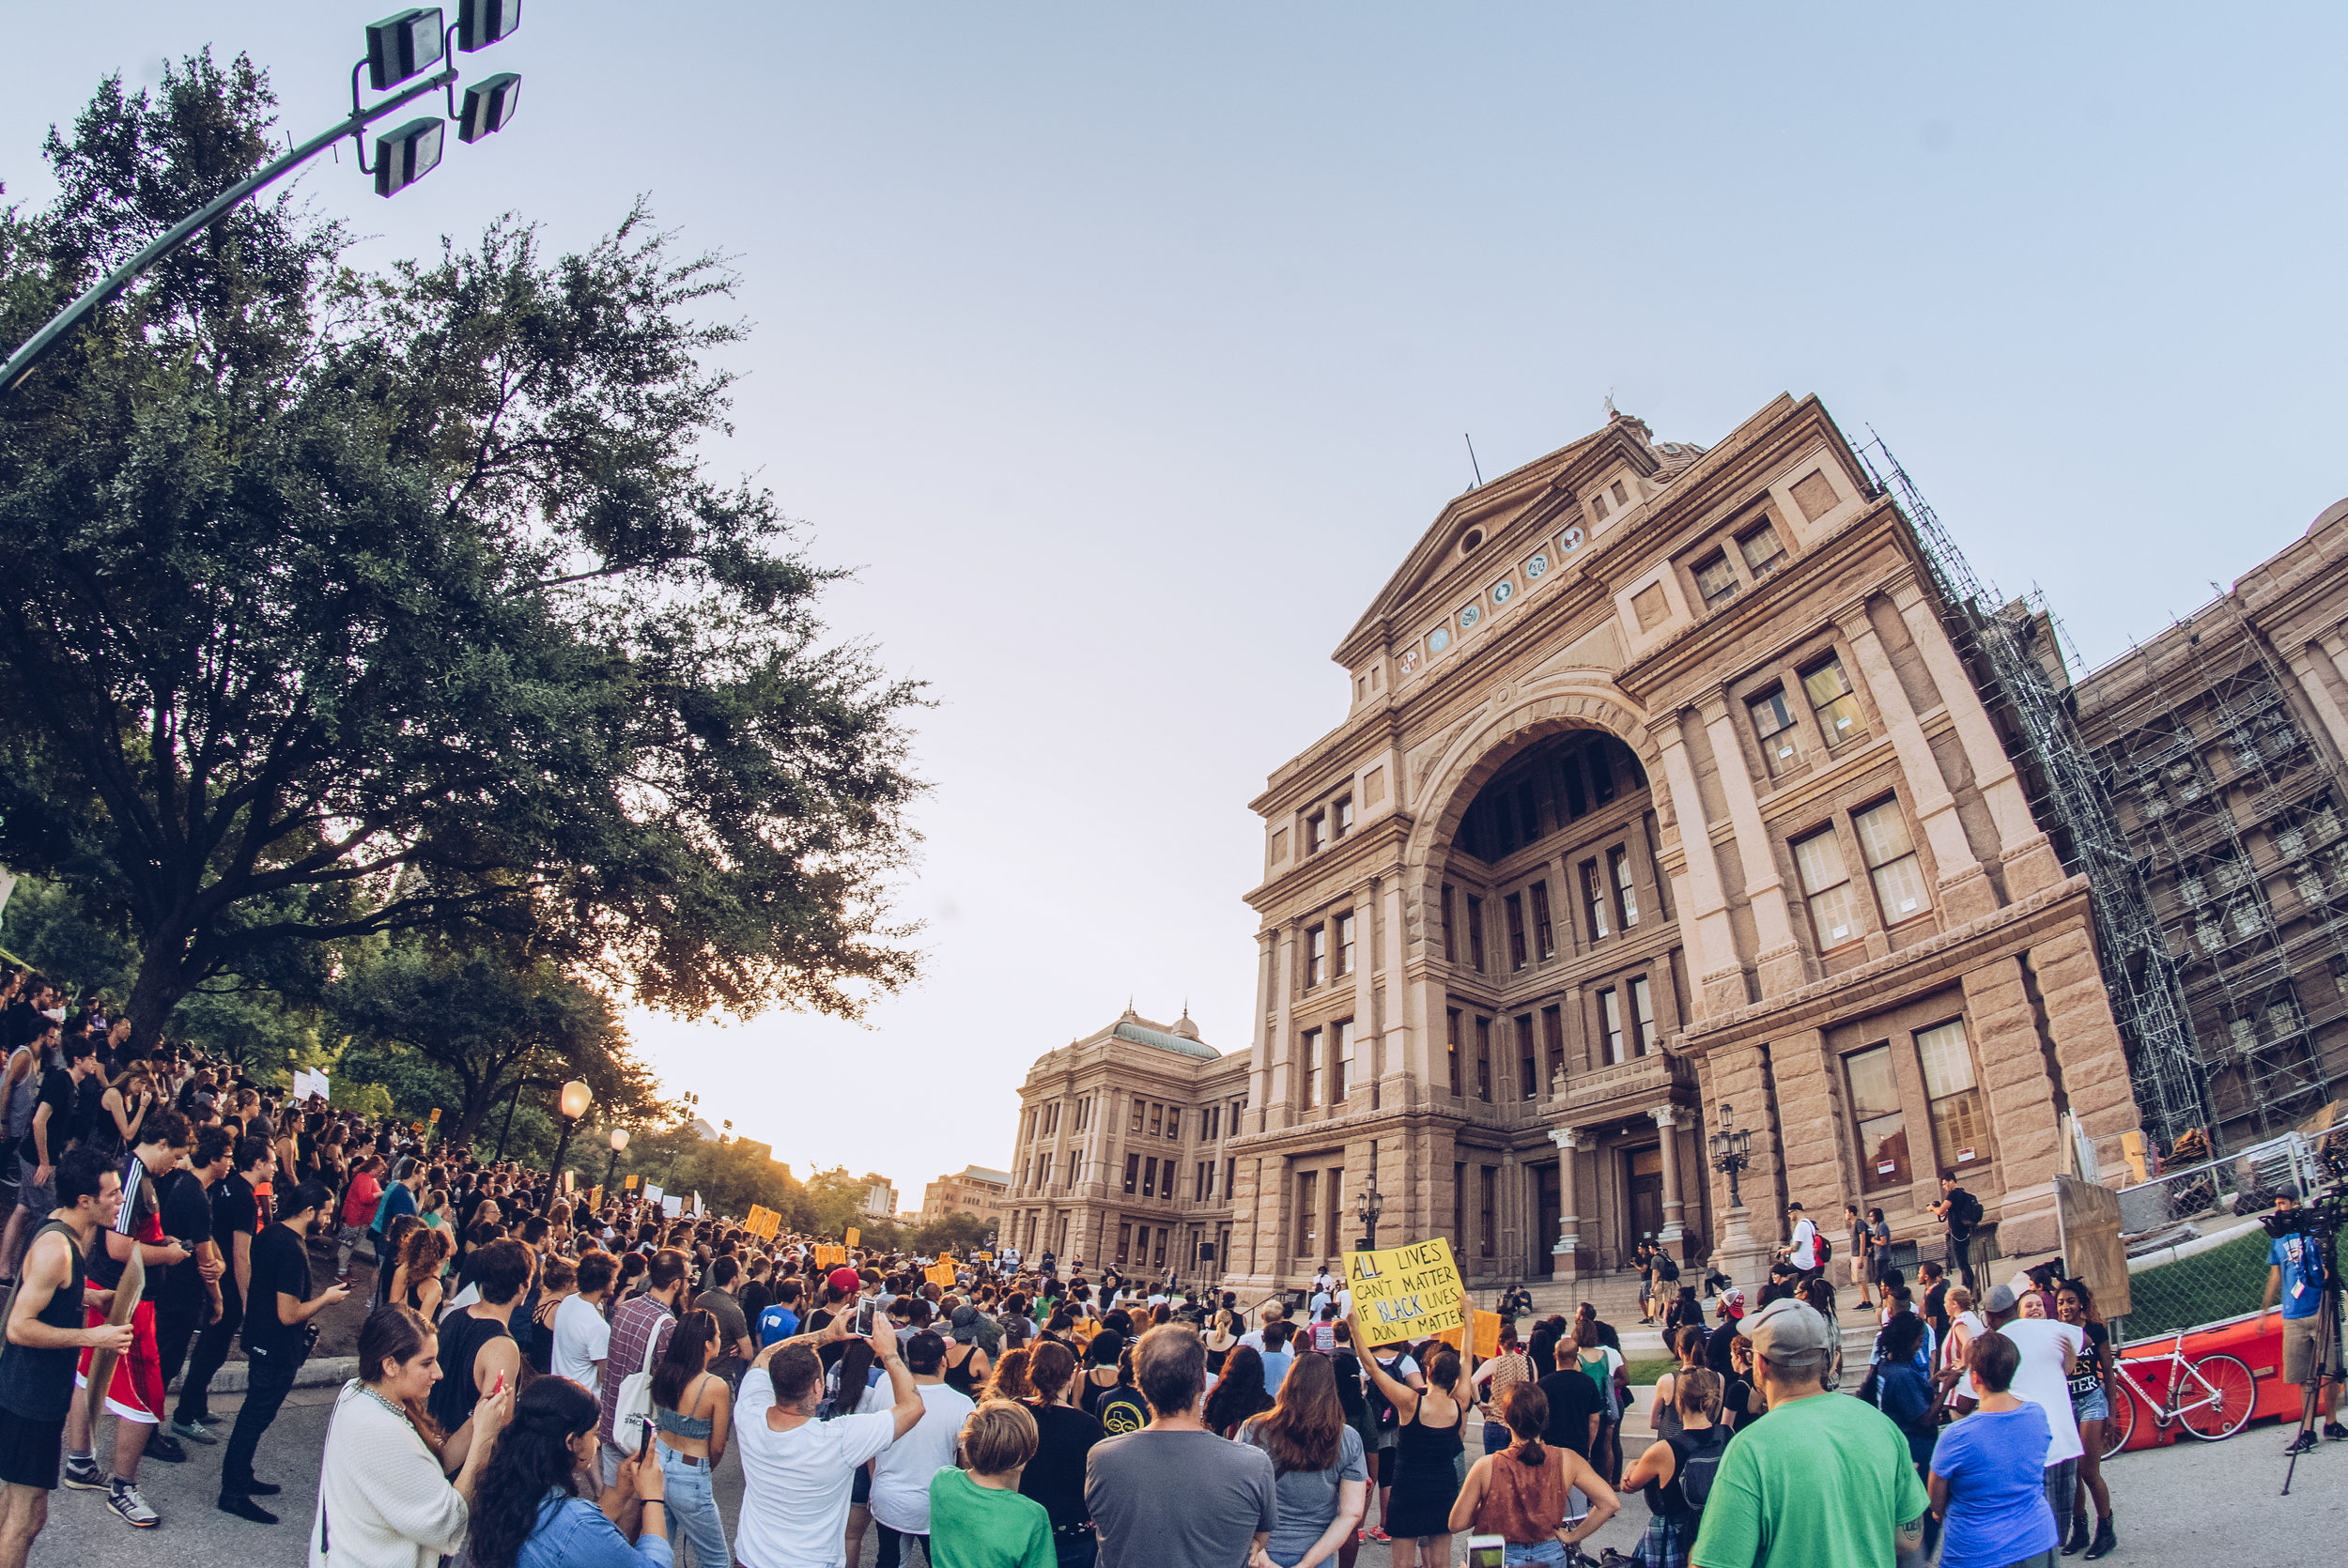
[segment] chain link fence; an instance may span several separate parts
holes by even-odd
[[[2304,1199],[2348,1169],[2348,1128],[2338,1128],[2314,1142],[2294,1132],[2250,1146],[2231,1158],[2180,1168],[2120,1191],[2122,1239],[2129,1257],[2131,1308],[2123,1330],[2129,1343],[2222,1323],[2261,1311],[2267,1278],[2269,1238],[2258,1220],[2281,1194]]]

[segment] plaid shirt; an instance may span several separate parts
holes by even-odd
[[[618,1444],[614,1426],[620,1385],[625,1378],[643,1370],[664,1351],[677,1319],[658,1299],[642,1295],[619,1306],[611,1317],[611,1330],[600,1393],[599,1437],[605,1444]],[[632,1442],[625,1452],[633,1453]],[[648,1345],[653,1352],[648,1360]]]

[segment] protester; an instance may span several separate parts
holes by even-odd
[[[647,1259],[644,1294],[624,1302],[612,1313],[605,1372],[598,1393],[601,1416],[598,1431],[602,1485],[608,1487],[617,1482],[618,1456],[625,1446],[615,1427],[620,1387],[630,1375],[650,1370],[658,1360],[675,1322],[675,1312],[687,1287],[687,1258],[675,1249],[661,1248]]]
[[[2266,1253],[2269,1267],[2261,1314],[2271,1313],[2281,1300],[2282,1380],[2303,1389],[2311,1382],[2317,1385],[2312,1415],[2301,1424],[2287,1452],[2303,1453],[2319,1446],[2312,1422],[2321,1420],[2324,1437],[2335,1440],[2348,1439],[2348,1430],[2337,1419],[2341,1382],[2318,1367],[2320,1307],[2336,1286],[2324,1248],[2315,1244],[2311,1237],[2295,1232],[2273,1237]],[[2277,1196],[2274,1207],[2278,1215],[2288,1215],[2298,1207],[2296,1198],[2288,1194]],[[2262,1314],[2262,1332],[2272,1321]]]
[[[1225,1442],[1200,1420],[1206,1389],[1203,1344],[1188,1327],[1169,1325],[1149,1330],[1135,1347],[1135,1373],[1151,1416],[1146,1428],[1104,1439],[1089,1453],[1085,1497],[1098,1533],[1101,1568],[1230,1568],[1265,1545],[1278,1521],[1276,1478],[1271,1456],[1249,1445]]]
[[[576,1268],[575,1290],[555,1308],[550,1370],[576,1382],[599,1397],[612,1332],[604,1313],[617,1271],[616,1259],[597,1250],[580,1258]]]
[[[376,1173],[382,1167],[380,1160],[370,1154],[358,1161],[341,1204],[337,1248],[337,1284],[348,1284],[352,1258],[371,1224],[384,1191]]]
[[[1483,1419],[1483,1446],[1486,1453],[1497,1453],[1508,1447],[1509,1437],[1505,1420],[1508,1392],[1517,1385],[1535,1381],[1531,1361],[1518,1345],[1514,1329],[1504,1314],[1496,1354],[1478,1366],[1471,1380],[1485,1391],[1479,1409]]]
[[[2073,1514],[2079,1456],[2083,1451],[2070,1398],[2069,1384],[2086,1338],[2081,1329],[2047,1318],[2021,1316],[2019,1298],[2010,1285],[1999,1284],[1991,1289],[1986,1303],[1990,1330],[2015,1344],[2020,1358],[2010,1383],[2013,1393],[2045,1408],[2050,1434],[2043,1462],[2047,1500],[2057,1520],[2067,1520]]]
[[[2047,1409],[2010,1391],[2023,1354],[2002,1332],[1985,1334],[1973,1343],[1967,1360],[1979,1407],[1948,1428],[1932,1455],[1930,1502],[1943,1522],[1940,1568],[1996,1568],[2050,1561],[2062,1538],[2049,1500],[2041,1459],[2053,1437]]]
[[[792,1337],[763,1349],[745,1376],[734,1409],[733,1431],[743,1471],[743,1496],[734,1536],[734,1559],[744,1568],[836,1568],[842,1560],[854,1472],[894,1444],[923,1420],[927,1406],[899,1353],[894,1331],[879,1326],[865,1342],[889,1379],[890,1403],[879,1411],[816,1420],[825,1393],[825,1369],[817,1346],[842,1345],[850,1339],[848,1317],[837,1314],[823,1330]]]
[[[2071,1519],[2072,1534],[2063,1546],[2064,1556],[2082,1551],[2097,1559],[2116,1548],[2109,1492],[2101,1468],[2106,1423],[2111,1414],[2113,1345],[2109,1330],[2097,1312],[2092,1288],[2081,1281],[2065,1281],[2058,1296],[2058,1319],[2081,1329],[2085,1344],[2068,1385],[2082,1446],[2079,1475]],[[2092,1533],[2088,1527],[2088,1503],[2092,1499],[2096,1517]]]
[[[1509,1391],[1505,1418],[1511,1441],[1504,1451],[1485,1455],[1470,1469],[1449,1512],[1448,1528],[1504,1538],[1504,1562],[1513,1568],[1527,1564],[1564,1562],[1574,1549],[1613,1517],[1620,1504],[1614,1492],[1580,1455],[1543,1444],[1549,1415],[1546,1401],[1537,1385],[1520,1383]],[[1586,1514],[1569,1529],[1566,1523],[1571,1496],[1578,1490],[1592,1500]]]
[[[211,1191],[213,1240],[222,1248],[224,1271],[220,1281],[221,1316],[201,1329],[190,1355],[171,1428],[173,1436],[207,1445],[220,1441],[209,1407],[209,1383],[226,1360],[242,1325],[250,1294],[253,1243],[261,1226],[255,1186],[266,1183],[274,1161],[264,1140],[249,1139],[236,1143],[230,1172]]]
[[[446,1462],[453,1469],[467,1455],[473,1435],[468,1422],[480,1398],[501,1386],[519,1388],[522,1357],[511,1331],[511,1321],[533,1270],[533,1254],[521,1242],[502,1239],[482,1248],[477,1255],[474,1284],[480,1298],[471,1305],[452,1311],[440,1320],[441,1378],[433,1388],[428,1407],[436,1422],[449,1435]]]
[[[1944,1173],[1939,1179],[1944,1197],[1931,1208],[1933,1213],[1943,1221],[1946,1232],[1949,1260],[1955,1268],[1961,1284],[1979,1299],[1980,1290],[1972,1256],[1972,1240],[1985,1214],[1978,1198],[1960,1186],[1954,1173]]]
[[[663,1472],[667,1519],[678,1557],[687,1544],[698,1568],[726,1568],[732,1558],[713,1488],[715,1468],[723,1456],[730,1437],[732,1388],[716,1370],[724,1349],[722,1331],[714,1314],[697,1307],[682,1314],[654,1371],[650,1391],[657,1435],[650,1458]]]
[[[1648,1446],[1626,1469],[1622,1490],[1641,1489],[1650,1513],[1649,1522],[1630,1560],[1642,1568],[1684,1568],[1699,1530],[1703,1510],[1731,1434],[1717,1419],[1722,1395],[1721,1380],[1707,1367],[1688,1366],[1672,1376],[1670,1435]],[[1655,1398],[1664,1398],[1660,1383]]]
[[[934,1568],[1055,1568],[1058,1560],[1050,1516],[1043,1506],[1023,1494],[1023,1473],[1038,1451],[1038,1425],[1032,1413],[1018,1404],[996,1400],[976,1406],[965,1421],[956,1441],[963,1467],[941,1467],[930,1480],[931,1562]]]
[[[579,1496],[577,1476],[597,1472],[596,1398],[569,1379],[548,1376],[521,1393],[480,1475],[470,1514],[468,1546],[475,1568],[668,1568],[672,1561],[662,1467],[650,1454],[632,1451],[619,1465],[618,1481],[596,1501]]]
[[[1244,1422],[1274,1407],[1274,1396],[1267,1391],[1263,1354],[1254,1347],[1242,1344],[1234,1346],[1225,1359],[1223,1373],[1207,1397],[1202,1417],[1207,1427],[1220,1437],[1235,1437]]]
[[[1361,1436],[1346,1420],[1332,1360],[1310,1353],[1295,1360],[1283,1382],[1274,1409],[1244,1423],[1240,1440],[1264,1450],[1274,1461],[1278,1518],[1264,1550],[1276,1568],[1311,1568],[1340,1554],[1352,1543],[1365,1511],[1368,1471]]]
[[[1394,1377],[1374,1358],[1368,1370],[1378,1391],[1398,1411],[1397,1468],[1390,1499],[1382,1505],[1382,1526],[1393,1542],[1395,1568],[1448,1568],[1452,1506],[1461,1483],[1456,1458],[1462,1451],[1461,1437],[1469,1401],[1449,1391],[1459,1376],[1459,1353],[1445,1345],[1434,1351],[1425,1370],[1429,1388],[1416,1390]],[[1357,1317],[1351,1325],[1357,1336],[1362,1330]]]
[[[218,1508],[255,1523],[274,1524],[277,1517],[253,1499],[282,1491],[280,1483],[258,1480],[252,1469],[259,1440],[277,1415],[317,1336],[311,1324],[317,1314],[346,1299],[348,1288],[332,1285],[314,1299],[308,1297],[311,1279],[307,1244],[332,1200],[323,1188],[315,1182],[299,1184],[284,1198],[279,1220],[254,1239],[252,1260],[252,1298],[242,1328],[248,1363],[247,1390],[224,1453]]]
[[[944,1381],[945,1343],[935,1332],[923,1329],[906,1343],[904,1357],[926,1412],[921,1422],[874,1459],[870,1508],[880,1533],[876,1568],[899,1568],[905,1537],[919,1538],[926,1555],[929,1531],[929,1482],[938,1468],[953,1464],[956,1437],[974,1403]],[[874,1413],[889,1408],[892,1400],[876,1388],[867,1391],[858,1412]]]

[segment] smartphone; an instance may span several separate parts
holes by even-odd
[[[496,1376],[487,1396],[491,1399],[495,1399],[503,1392],[506,1385],[505,1374],[501,1370]]]
[[[640,1439],[637,1453],[641,1460],[648,1451],[655,1429],[655,1423],[652,1418],[640,1418]]]
[[[858,1301],[854,1320],[855,1332],[860,1336],[868,1336],[873,1331],[874,1311],[874,1301],[868,1298]]]

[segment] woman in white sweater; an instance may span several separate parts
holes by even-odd
[[[359,1377],[345,1387],[336,1403],[325,1443],[309,1556],[311,1568],[434,1568],[440,1556],[456,1553],[466,1535],[475,1482],[514,1407],[513,1388],[482,1399],[473,1414],[474,1441],[453,1485],[442,1469],[443,1435],[425,1412],[426,1396],[440,1376],[437,1335],[424,1318],[402,1303],[378,1308],[364,1325],[359,1341]]]

